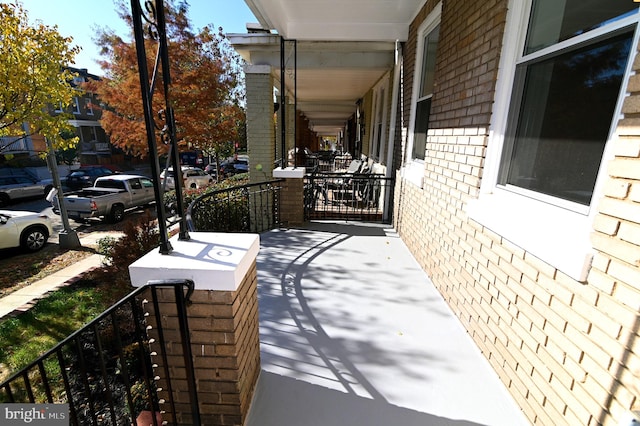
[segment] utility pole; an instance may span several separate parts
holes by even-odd
[[[74,249],[82,247],[77,234],[75,230],[71,229],[67,213],[66,207],[64,203],[64,198],[55,155],[55,151],[49,138],[45,138],[47,146],[47,159],[52,176],[53,184],[58,193],[58,203],[64,230],[59,233],[59,247],[65,249]]]

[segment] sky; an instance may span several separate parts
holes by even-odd
[[[95,26],[112,28],[118,35],[127,36],[129,32],[123,21],[118,18],[113,0],[96,0],[89,2],[74,0],[20,0],[27,12],[31,24],[40,19],[44,25],[57,25],[60,35],[73,37],[73,44],[82,47],[81,51],[76,57],[76,61],[74,65],[78,68],[87,68],[90,73],[101,75],[102,71],[94,60],[99,59],[99,50],[92,38],[95,33]],[[246,22],[258,22],[243,0],[188,0],[192,28],[198,29],[212,23],[214,28],[222,26],[225,33],[246,33]],[[0,0],[0,3],[10,3],[10,0]],[[144,7],[144,0],[139,1]]]

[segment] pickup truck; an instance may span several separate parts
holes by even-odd
[[[148,178],[143,176],[122,174],[116,174],[97,178],[93,186],[76,191],[64,194],[64,201],[69,219],[80,220],[95,217],[105,218],[114,223],[122,220],[126,210],[147,205],[155,201],[153,182]],[[60,214],[57,195],[53,201],[55,214]]]

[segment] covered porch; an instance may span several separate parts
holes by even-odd
[[[250,426],[337,425],[363,426],[412,425],[524,425],[528,423],[496,374],[394,230],[388,225],[336,221],[310,222],[306,227],[274,230],[261,235],[261,249],[257,260],[261,363],[261,373],[246,424]]]

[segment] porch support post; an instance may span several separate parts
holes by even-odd
[[[186,310],[193,360],[197,397],[202,424],[229,425],[242,425],[247,418],[260,370],[256,259],[259,248],[259,236],[254,234],[192,232],[188,241],[172,238],[173,252],[164,256],[154,250],[129,266],[132,285],[139,287],[152,280],[190,279],[195,283],[195,290],[190,299],[192,303]],[[168,403],[162,406],[164,420],[177,424],[193,424],[187,386],[184,380],[184,367],[177,320],[167,314],[161,317],[169,370],[173,376],[173,399],[176,403],[176,412],[172,414]],[[155,372],[159,377],[158,385],[166,393],[167,387],[162,376],[165,370],[162,357],[154,357]],[[175,296],[173,291],[161,289],[158,293],[159,303],[173,303]],[[151,327],[149,334],[157,340],[152,303],[145,306],[151,313],[148,318]],[[160,397],[169,401],[168,395],[161,393]]]
[[[246,113],[248,154],[250,159],[250,183],[261,182],[269,179],[274,166],[275,148],[274,103],[273,93],[274,81],[271,72],[271,65],[246,65],[244,69],[246,82]]]
[[[280,218],[284,226],[302,225],[304,222],[304,183],[305,167],[299,167],[295,168],[291,167],[285,168],[278,168],[273,171],[273,178],[284,178],[285,180],[281,190],[281,198],[280,205],[281,209]]]
[[[286,98],[286,103],[285,105],[286,113],[285,117],[286,121],[286,141],[287,151],[296,148],[299,150],[303,149],[300,144],[300,141],[296,140],[296,115],[295,105],[288,102],[289,98]],[[304,167],[306,164],[302,164],[298,161],[296,165],[298,167]],[[294,159],[296,158],[294,155]]]

